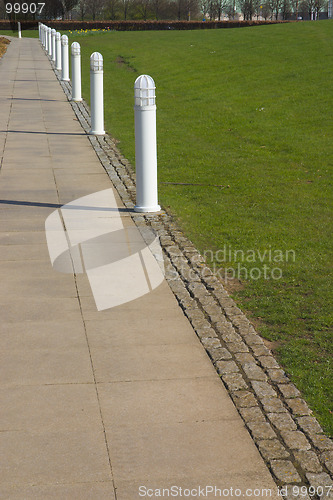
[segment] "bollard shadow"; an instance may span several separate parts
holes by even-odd
[[[84,132],[71,133],[69,132],[59,132],[39,131],[34,131],[14,130],[0,130],[0,133],[15,133],[28,134],[32,134],[43,135],[41,134],[48,135],[56,135],[75,136],[84,136],[88,135]]]
[[[67,102],[65,101],[64,101],[56,99],[50,99],[32,98],[23,98],[11,97],[13,98],[8,98],[8,100],[33,101],[40,101],[57,102]]]
[[[9,81],[16,82],[36,82],[37,84],[37,81],[41,82],[54,82],[54,80],[48,79],[49,80],[43,79],[38,79],[40,80],[34,79],[13,79]]]
[[[34,202],[14,200],[6,200],[0,199],[0,204],[8,205],[27,206],[41,207],[52,208],[62,208],[62,210],[71,210],[92,211],[99,212],[97,211],[111,212],[130,213],[132,210],[125,208],[101,207],[78,205],[72,205],[74,204],[68,205],[58,204],[39,202]]]

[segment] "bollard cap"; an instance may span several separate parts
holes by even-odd
[[[52,33],[50,32],[52,31],[50,27],[47,28],[48,33]]]
[[[63,46],[68,45],[68,36],[66,35],[62,35],[61,38],[61,42]]]
[[[77,42],[73,42],[71,45],[71,54],[74,55],[80,55],[81,51],[80,50],[80,44]]]
[[[94,72],[98,72],[103,71],[103,59],[102,55],[98,52],[95,52],[91,54],[90,59],[90,71]]]
[[[60,41],[61,37],[61,34],[58,32],[56,32],[56,40],[59,41]]]
[[[54,28],[52,29],[51,30],[52,35],[55,35],[56,34],[56,30]]]
[[[136,80],[134,85],[134,89],[135,107],[148,107],[155,106],[155,91],[156,87],[153,78],[147,75],[140,75]]]

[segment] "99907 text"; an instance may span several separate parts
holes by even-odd
[[[11,13],[18,14],[41,14],[45,5],[45,3],[40,3],[26,2],[20,3],[17,2],[13,3],[6,3],[5,5],[6,13],[9,14],[13,14]]]

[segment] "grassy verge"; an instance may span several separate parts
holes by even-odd
[[[156,80],[158,113],[159,197],[161,203],[177,215],[184,230],[222,278],[228,277],[226,285],[242,308],[254,321],[263,337],[268,340],[283,367],[301,391],[328,434],[333,435],[332,318],[332,171],[333,155],[331,82],[333,78],[332,54],[333,44],[332,34],[333,20],[230,30],[190,32],[120,32],[70,34],[70,41],[79,41],[82,47],[83,95],[89,102],[89,55],[96,50],[103,54],[105,70],[105,119],[108,132],[119,140],[119,148],[134,164],[133,82],[140,73],[150,74]],[[192,183],[186,185],[164,183]]]
[[[21,33],[22,38],[37,38],[39,37],[39,33],[38,29],[34,30],[22,30]],[[18,36],[18,31],[16,30],[0,30],[0,36],[12,36],[17,38]]]

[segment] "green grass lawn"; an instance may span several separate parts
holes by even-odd
[[[38,29],[34,29],[36,30],[23,30],[21,31],[21,35],[24,39],[26,37],[29,38],[37,38],[39,37],[39,33]],[[15,30],[0,30],[0,36],[7,35],[7,36],[18,37],[18,33],[17,29]]]
[[[185,232],[221,276],[220,268],[229,268],[229,279],[240,265],[240,284],[230,279],[226,285],[238,303],[254,322],[264,338],[270,341],[281,364],[302,393],[328,434],[333,435],[332,318],[332,175],[333,151],[332,89],[333,73],[333,20],[225,30],[140,32],[114,32],[95,34],[70,34],[70,41],[79,41],[82,47],[83,95],[89,102],[89,55],[97,50],[104,56],[105,118],[107,131],[118,140],[121,151],[134,164],[133,84],[136,77],[143,73],[151,75],[156,81],[159,190],[160,203],[177,215]],[[169,182],[203,184],[207,186],[187,186],[164,184]]]

